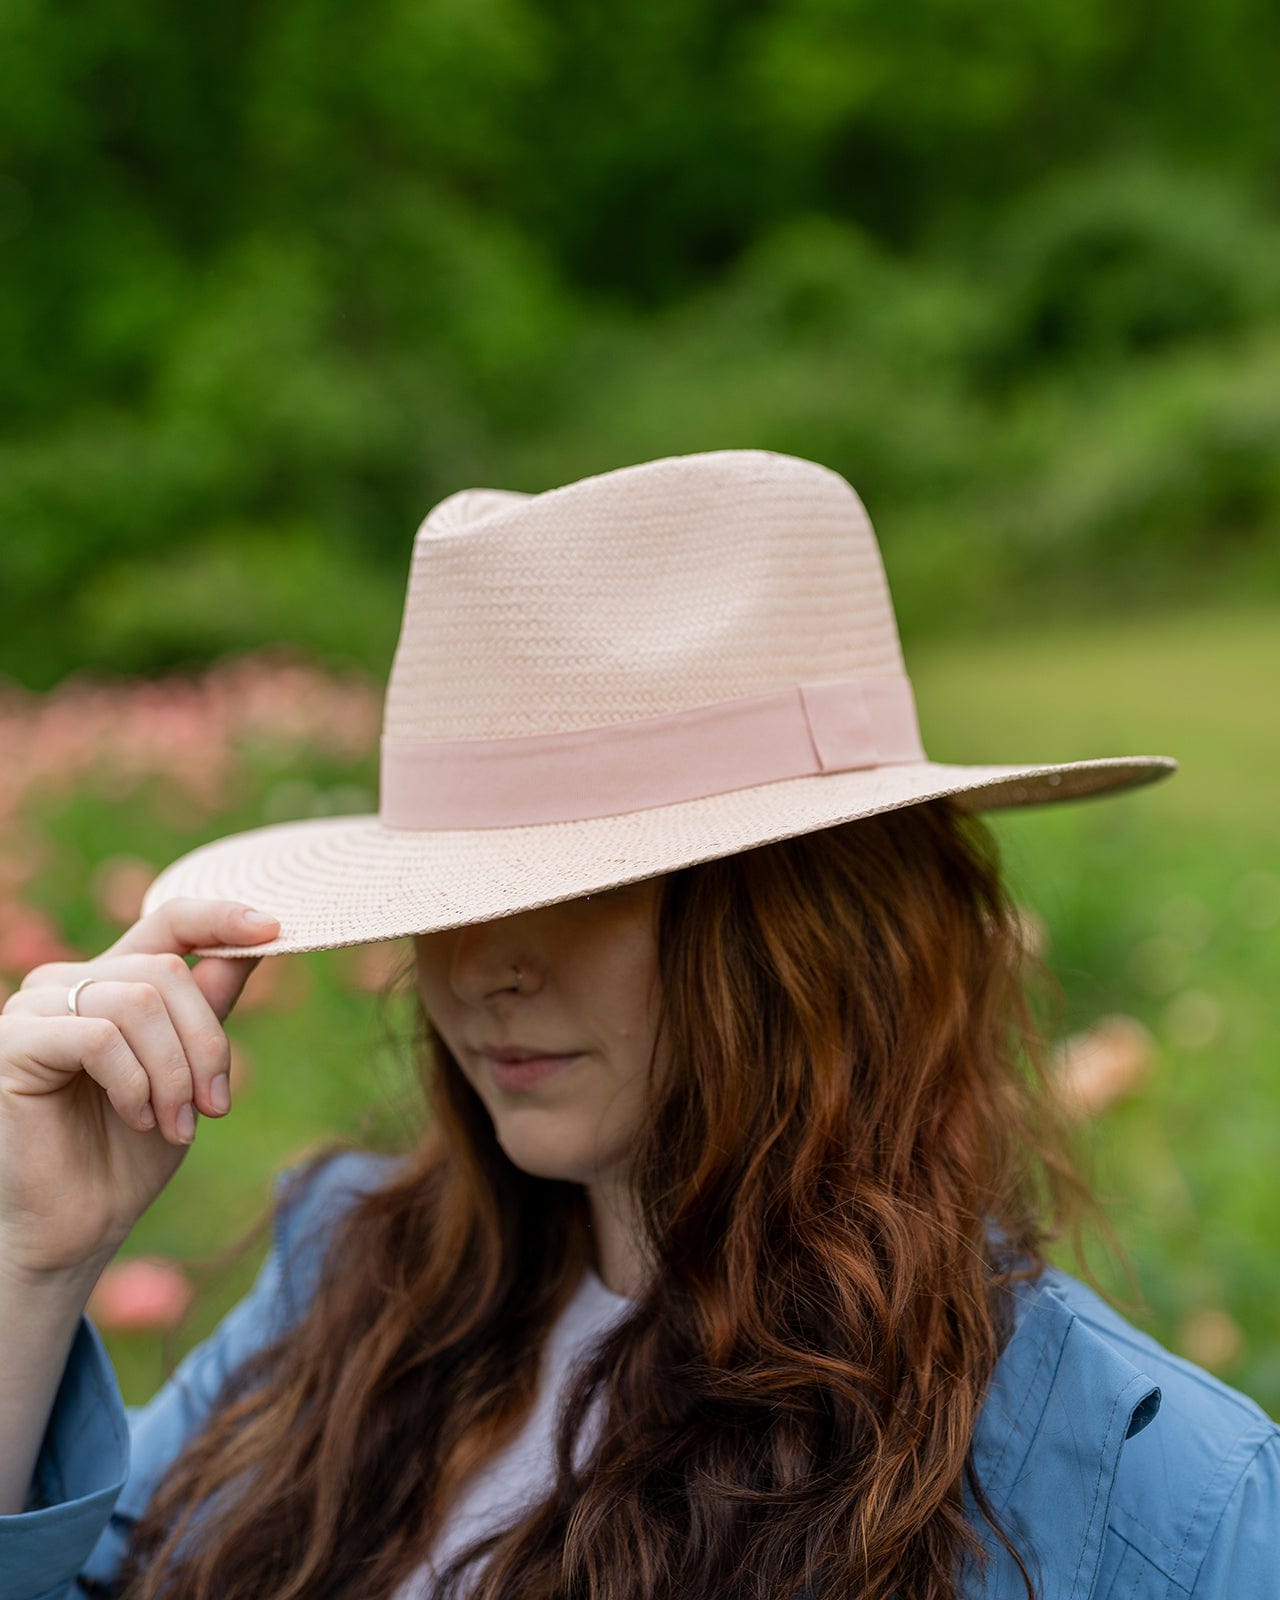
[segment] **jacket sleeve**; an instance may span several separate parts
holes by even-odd
[[[1280,1587],[1280,1430],[1274,1427],[1250,1458],[1233,1489],[1211,1539],[1191,1593],[1192,1600],[1275,1600]]]
[[[190,1351],[148,1404],[134,1408],[123,1404],[116,1375],[100,1336],[85,1314],[81,1317],[55,1398],[23,1512],[0,1517],[0,1595],[5,1600],[80,1600],[109,1596],[133,1526],[166,1468],[207,1415],[223,1379],[246,1357],[272,1340],[284,1325],[285,1297],[281,1291],[282,1249],[278,1225],[266,1258],[249,1293],[237,1303],[208,1338]],[[288,1172],[275,1179],[277,1193]]]

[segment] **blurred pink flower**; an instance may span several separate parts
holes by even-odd
[[[0,900],[26,887],[36,875],[46,853],[30,835],[30,830],[24,830],[21,840],[15,827],[7,835],[5,852],[0,854]]]
[[[181,1266],[163,1257],[136,1257],[112,1263],[106,1268],[92,1292],[86,1309],[91,1319],[101,1328],[115,1331],[162,1330],[175,1326],[189,1305],[194,1291]]]
[[[174,675],[160,680],[97,680],[87,673],[73,673],[47,693],[34,694],[10,683],[0,684],[0,736],[8,758],[0,775],[0,828],[35,798],[90,787],[112,800],[126,799],[142,780],[157,776],[173,787],[186,806],[175,819],[181,825],[203,822],[241,795],[246,753],[251,745],[267,745],[284,752],[310,747],[351,761],[375,752],[381,724],[382,688],[363,672],[331,673],[288,648],[276,647],[221,659],[197,677]]]
[[[1059,1098],[1070,1114],[1079,1117],[1097,1116],[1116,1100],[1140,1087],[1155,1066],[1155,1043],[1149,1030],[1137,1019],[1124,1015],[1104,1016],[1089,1029],[1060,1042],[1054,1053],[1054,1071]]]
[[[47,962],[81,960],[81,953],[65,942],[52,918],[43,910],[15,900],[0,902],[0,971],[21,978],[33,968]]]
[[[1181,1323],[1176,1336],[1177,1348],[1193,1362],[1213,1372],[1221,1372],[1231,1368],[1244,1354],[1246,1343],[1245,1336],[1239,1324],[1224,1310],[1214,1307],[1203,1307],[1188,1314]]]
[[[131,926],[140,916],[144,892],[156,875],[155,869],[147,862],[139,858],[121,855],[109,857],[98,864],[92,876],[91,890],[96,906],[106,918],[123,928]]]

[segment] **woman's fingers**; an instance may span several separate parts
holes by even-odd
[[[183,953],[197,946],[263,943],[279,928],[275,918],[255,924],[238,903],[180,898],[166,902],[134,925],[104,953],[90,962],[53,962],[32,969],[3,1007],[4,1017],[60,1018],[58,1029],[43,1028],[29,1046],[33,1067],[41,1056],[56,1079],[65,1064],[76,1064],[75,1047],[87,1040],[84,1070],[101,1084],[125,1122],[142,1130],[154,1124],[170,1143],[191,1143],[198,1113],[221,1117],[229,1110],[230,1045],[222,1025],[259,958],[206,958],[189,967]],[[67,1016],[68,990],[86,976],[95,980],[78,990],[76,1014]],[[61,1021],[91,1023],[90,1029],[62,1027]],[[49,1033],[57,1035],[52,1058],[47,1047]]]
[[[222,1025],[181,956],[171,954],[100,957],[89,965],[96,971],[86,972],[83,964],[52,964],[27,975],[22,988],[7,1001],[5,1010],[52,1018],[65,1016],[67,991],[78,979],[91,975],[94,981],[80,989],[77,998],[77,1015],[112,1020],[137,1059],[145,1065],[151,1085],[153,1110],[165,1138],[178,1138],[187,1128],[178,1126],[183,1106],[191,1104],[191,1132],[196,1112],[219,1117],[229,1110],[230,1044]]]
[[[174,1002],[153,983],[102,979],[80,991],[78,1005],[80,1018],[106,1020],[118,1031],[133,1056],[143,1065],[150,1084],[150,1101],[159,1130],[171,1142],[191,1143],[195,1136],[195,1063],[190,1061],[170,1014],[169,1005]]]
[[[209,946],[255,946],[277,937],[279,920],[269,916],[265,922],[253,920],[254,909],[235,902],[202,900],[190,897],[174,897],[134,924],[103,955],[176,953],[179,957],[197,948]],[[188,971],[220,1021],[230,1013],[259,958],[248,955],[244,957],[205,957]]]
[[[190,967],[182,957],[185,951],[210,944],[245,944],[246,948],[274,939],[281,922],[270,916],[265,923],[250,921],[249,908],[232,901],[198,901],[194,899],[173,899],[137,922],[92,962],[47,962],[33,967],[22,981],[22,990],[52,984],[72,984],[106,962],[114,962],[130,955],[142,955],[148,963],[171,956],[170,971],[184,973],[220,1023],[228,1017],[261,957],[249,954],[238,957],[207,956]]]
[[[189,968],[181,956],[170,954],[105,957],[94,965],[105,965],[105,977],[150,985],[162,999],[188,1071],[184,1084],[185,1098],[193,1101],[195,1111],[218,1117],[229,1111],[230,1044],[219,1018],[195,980],[195,969]],[[98,980],[80,991],[76,1004],[81,1015],[133,1016],[139,1014],[124,1001],[125,1011],[99,989]],[[226,1077],[227,1100],[221,1100],[213,1087],[217,1078]],[[155,1107],[163,1130],[168,1128],[160,1104]],[[137,1053],[139,1047],[126,1027],[126,1036]],[[153,1032],[150,1039],[158,1046],[162,1043],[159,1032]],[[151,1054],[142,1055],[150,1063]]]
[[[170,1011],[171,1004],[180,1011],[190,1004],[174,974],[140,982],[104,973],[78,992],[76,1015],[67,1015],[64,989],[47,985],[16,993],[5,1003],[5,1016],[59,1020],[57,1029],[43,1029],[43,1039],[56,1038],[56,1056],[51,1058],[48,1043],[41,1043],[40,1060],[54,1069],[77,1057],[64,1058],[64,1039],[89,1039],[93,1049],[92,1059],[85,1062],[85,1070],[100,1083],[133,1127],[148,1127],[142,1108],[149,1102],[161,1132],[171,1142],[190,1143],[195,1129],[195,1064],[189,1058]],[[224,1066],[221,1052],[215,1057],[203,1035],[197,1055],[204,1066],[202,1098],[209,1101],[209,1080]],[[64,1023],[91,1022],[91,1029],[63,1028]],[[183,968],[185,986],[191,986],[182,958],[172,958]],[[138,1085],[134,1067],[142,1074],[143,1086]],[[143,958],[154,965],[165,957]],[[183,1107],[193,1107],[184,1117]]]
[[[117,1026],[105,1018],[67,1016],[65,1025],[51,1030],[39,1014],[13,1007],[14,995],[5,1006],[5,1061],[24,1068],[31,1078],[31,1084],[21,1081],[5,1084],[12,1094],[48,1093],[36,1087],[49,1071],[69,1079],[82,1071],[101,1086],[118,1115],[130,1127],[148,1133],[156,1123],[146,1118],[153,1091],[150,1077]]]
[[[171,952],[183,955],[202,946],[250,943],[263,938],[272,924],[255,924],[246,917],[252,909],[236,902],[204,900],[190,897],[174,897],[137,921],[103,952],[104,956],[135,953],[154,954]]]
[[[225,1019],[235,1006],[250,976],[262,958],[247,954],[242,957],[201,957],[190,970],[195,987],[203,995],[218,1018]],[[274,928],[267,937],[275,938]]]

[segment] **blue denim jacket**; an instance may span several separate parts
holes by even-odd
[[[1140,1333],[1075,1279],[1052,1268],[1037,1283],[1019,1288],[1014,1334],[998,1362],[974,1439],[978,1478],[1032,1570],[1041,1600],[1276,1600],[1280,1595],[1280,1431],[1254,1403]],[[167,1466],[207,1413],[222,1380],[241,1360],[290,1324],[313,1293],[327,1224],[346,1200],[383,1182],[396,1158],[349,1151],[302,1185],[278,1214],[270,1252],[251,1291],[184,1360],[148,1404],[126,1408],[99,1333],[85,1316],[76,1331],[23,1512],[0,1518],[0,1600],[74,1600],[110,1594],[129,1531]],[[995,1559],[983,1578],[970,1580],[971,1600],[1016,1600],[1026,1592],[1010,1558],[985,1534]]]

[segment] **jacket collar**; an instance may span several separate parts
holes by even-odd
[[[976,1473],[997,1515],[1029,1567],[1042,1600],[1089,1600],[1099,1570],[1112,1486],[1124,1441],[1148,1425],[1159,1409],[1160,1391],[1153,1379],[1132,1364],[1075,1312],[1069,1302],[1073,1280],[1050,1267],[1036,1281],[1015,1287],[1014,1330],[996,1366],[973,1440]],[[1015,1565],[976,1513],[972,1522],[995,1559],[978,1594],[985,1598],[1023,1593]]]

